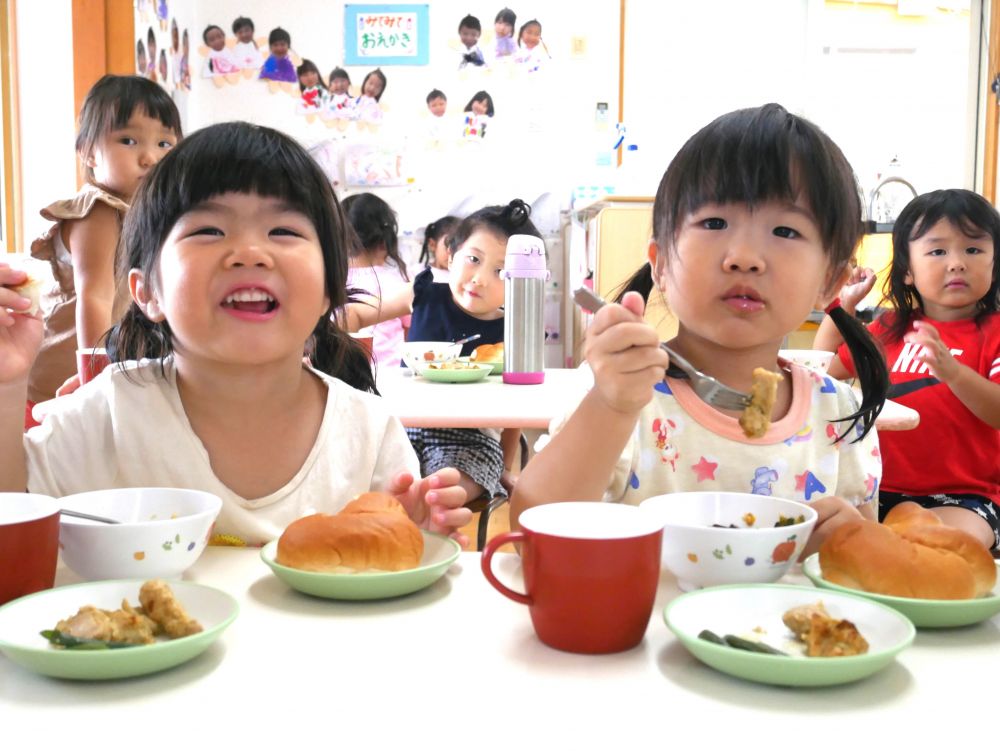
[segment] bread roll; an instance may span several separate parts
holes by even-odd
[[[502,342],[495,344],[485,344],[481,345],[475,349],[470,357],[470,361],[481,362],[502,362],[504,357],[504,344]]]
[[[31,300],[31,305],[28,309],[16,311],[19,313],[30,316],[36,315],[40,309],[40,300],[42,289],[44,285],[43,280],[33,276],[29,273],[26,281],[18,285],[9,287],[20,295]]]
[[[424,540],[419,528],[410,520],[401,504],[393,497],[383,493],[372,492],[360,495],[336,515],[316,514],[301,518],[289,525],[279,539],[276,559],[279,564],[301,570],[328,573],[344,573],[399,571],[418,567],[423,554]]]
[[[996,567],[989,552],[967,532],[944,525],[932,511],[908,503],[901,504],[890,511],[883,524],[867,520],[858,520],[839,527],[820,547],[819,559],[824,579],[843,586],[886,595],[924,599],[968,599],[989,594],[996,582]]]

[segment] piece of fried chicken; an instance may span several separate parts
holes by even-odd
[[[171,638],[177,638],[201,632],[203,628],[197,621],[189,616],[183,607],[174,596],[172,591],[167,583],[161,580],[151,580],[144,583],[140,589],[139,598],[146,615],[162,627],[163,631]]]
[[[92,639],[110,642],[134,644],[149,644],[153,642],[155,634],[159,631],[158,625],[141,613],[132,608],[127,601],[123,600],[122,609],[113,611],[103,610],[90,605],[81,607],[75,615],[58,622],[56,629],[63,633],[81,639]]]

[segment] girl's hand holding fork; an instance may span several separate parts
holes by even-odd
[[[657,332],[642,320],[645,304],[639,292],[629,292],[620,304],[608,304],[598,310],[587,332],[584,356],[594,374],[595,387],[590,394],[611,411],[634,417],[651,400],[655,385],[663,379],[665,370],[669,364],[669,356],[661,349]]]

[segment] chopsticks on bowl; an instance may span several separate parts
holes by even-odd
[[[65,509],[61,509],[59,514],[93,521],[95,521],[110,524],[120,524],[120,521],[108,518]]]

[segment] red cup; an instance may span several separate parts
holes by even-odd
[[[500,593],[527,606],[537,635],[542,642],[559,650],[589,654],[613,653],[629,649],[641,643],[650,618],[659,582],[663,523],[635,506],[597,502],[563,502],[530,508],[519,517],[520,530],[497,535],[485,547],[481,561],[484,575]],[[526,595],[512,590],[496,579],[491,564],[494,552],[505,543],[520,543]]]
[[[57,501],[52,497],[23,493],[0,493],[0,605],[22,596],[53,587],[58,555],[59,529],[59,506]]]
[[[110,363],[109,358],[105,348],[96,348],[77,349],[77,363],[78,373],[81,385],[85,384],[101,373]]]

